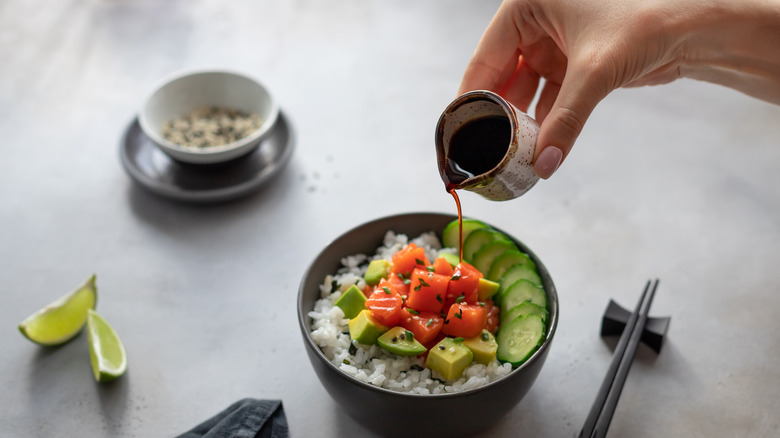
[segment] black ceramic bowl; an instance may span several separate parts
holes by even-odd
[[[445,437],[468,436],[488,428],[509,411],[522,399],[536,379],[546,359],[558,322],[558,298],[552,279],[540,259],[523,243],[506,233],[535,262],[548,297],[550,315],[546,339],[539,349],[523,364],[506,376],[479,388],[458,393],[422,395],[401,393],[377,387],[355,379],[340,370],[329,361],[311,338],[311,319],[308,315],[320,295],[319,287],[327,275],[337,272],[342,257],[358,253],[373,254],[382,243],[385,233],[389,230],[405,234],[411,238],[428,231],[435,231],[439,235],[446,224],[457,218],[451,215],[432,213],[411,213],[381,218],[356,227],[337,238],[318,255],[303,276],[298,295],[298,319],[307,353],[315,371],[326,390],[342,409],[361,424],[383,436],[441,436]]]

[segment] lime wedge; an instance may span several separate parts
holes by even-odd
[[[22,334],[33,342],[47,346],[53,346],[62,344],[74,338],[81,330],[85,323],[88,309],[92,309],[96,307],[97,293],[95,282],[96,278],[93,274],[84,284],[73,291],[61,297],[22,321],[19,325],[19,329]]]
[[[126,352],[122,343],[115,331],[108,322],[92,309],[87,310],[87,330],[91,363],[95,378],[99,382],[108,382],[120,376],[126,371],[127,365]]]

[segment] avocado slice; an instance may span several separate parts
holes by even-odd
[[[368,266],[365,274],[364,279],[366,283],[373,286],[378,284],[383,278],[387,278],[389,270],[391,264],[388,260],[380,259],[371,261]]]
[[[445,252],[441,252],[438,254],[438,258],[443,258],[453,267],[457,266],[460,262],[460,258],[459,255],[454,254]]]
[[[356,341],[361,344],[366,345],[371,345],[375,344],[379,336],[389,330],[389,327],[383,325],[376,321],[371,315],[370,310],[364,309],[354,318],[349,321],[348,325],[351,339]]]
[[[335,305],[341,308],[348,319],[352,319],[359,314],[361,310],[365,309],[366,298],[362,291],[357,286],[352,285],[342,294],[336,302]]]
[[[497,293],[500,287],[499,283],[483,278],[479,278],[478,287],[478,300],[483,302]]]
[[[473,354],[473,360],[476,362],[487,365],[495,360],[497,349],[497,343],[493,335],[488,330],[483,330],[481,334],[475,337],[464,340],[463,345],[470,349]]]
[[[427,349],[420,342],[415,339],[413,333],[400,326],[396,326],[391,329],[380,336],[377,340],[378,345],[388,351],[395,354],[405,356],[416,356],[424,353]]]
[[[443,339],[429,350],[425,365],[429,368],[438,372],[447,380],[454,379],[460,377],[464,369],[473,362],[473,354],[471,350],[463,345],[462,341],[458,341],[448,337]]]

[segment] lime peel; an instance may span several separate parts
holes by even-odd
[[[31,341],[44,346],[54,346],[64,344],[80,333],[87,319],[87,310],[95,308],[97,301],[96,277],[94,273],[84,284],[34,313],[21,322],[18,327],[21,333]]]
[[[110,324],[94,310],[91,309],[87,311],[87,330],[91,364],[95,378],[97,382],[108,382],[122,375],[126,371],[127,365],[127,357],[125,349],[119,337],[116,332]]]

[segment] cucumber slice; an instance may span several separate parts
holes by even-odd
[[[546,309],[528,300],[518,305],[515,306],[505,312],[502,317],[501,315],[499,327],[503,327],[508,322],[519,316],[527,314],[534,314],[542,318],[543,322],[546,324],[548,313]]]
[[[501,311],[500,315],[504,315],[514,307],[519,305],[526,301],[530,301],[535,304],[546,309],[547,303],[546,294],[542,288],[527,279],[520,279],[512,284],[509,288],[502,293],[500,297],[500,305]]]
[[[484,228],[475,230],[466,238],[464,239],[463,250],[463,257],[465,261],[471,263],[476,252],[486,244],[493,241],[507,241],[512,242],[508,238],[501,233],[492,229]]]
[[[443,258],[453,267],[457,266],[460,262],[460,258],[459,255],[454,254],[445,252],[439,252],[438,257],[439,258]]]
[[[502,294],[509,289],[510,286],[519,280],[526,279],[541,287],[543,286],[540,278],[536,271],[528,268],[522,265],[514,265],[507,270],[499,279],[498,282],[501,286],[500,291]]]
[[[500,361],[511,363],[513,367],[517,367],[528,359],[543,341],[545,333],[545,324],[538,315],[526,314],[518,317],[508,322],[498,332],[497,340],[498,346],[497,357]]]
[[[505,252],[512,251],[517,251],[516,245],[510,241],[506,240],[496,240],[485,244],[474,254],[472,265],[483,274],[486,274],[490,269],[494,261]]]
[[[442,233],[442,244],[444,247],[455,248],[459,248],[460,244],[459,239],[459,231],[458,220],[454,220],[445,226]],[[479,220],[463,218],[463,237],[464,241],[472,231],[484,228],[488,228],[488,226]]]
[[[518,250],[506,251],[493,261],[487,274],[488,280],[496,281],[512,266],[518,264],[528,267],[529,269],[536,270],[536,266],[535,264],[528,255]]]

